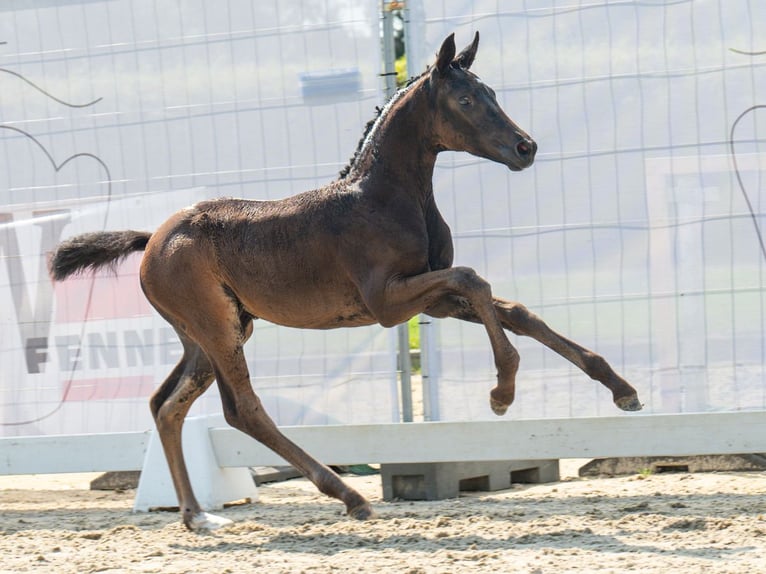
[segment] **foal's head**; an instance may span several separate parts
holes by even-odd
[[[435,65],[431,68],[428,80],[434,109],[434,145],[437,149],[467,152],[505,165],[515,172],[528,167],[533,163],[538,145],[505,114],[498,103],[494,91],[469,70],[475,58],[480,37],[477,31],[472,43],[456,56],[454,33],[446,38],[439,51]]]

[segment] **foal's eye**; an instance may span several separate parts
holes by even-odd
[[[469,105],[472,103],[470,97],[466,96],[463,96],[459,98],[459,103],[462,105]]]

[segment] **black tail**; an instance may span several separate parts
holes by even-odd
[[[104,267],[109,267],[113,270],[119,262],[133,252],[144,250],[152,234],[148,232],[128,231],[107,231],[83,234],[69,239],[61,243],[53,253],[49,263],[50,274],[54,281],[62,280],[74,274],[90,269],[94,271]]]

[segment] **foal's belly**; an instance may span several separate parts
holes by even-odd
[[[262,314],[259,318],[279,325],[288,327],[310,329],[319,329],[324,330],[338,328],[366,326],[376,324],[377,320],[368,313],[337,313],[333,315],[324,315],[308,313],[298,317],[281,313],[273,313],[271,314]]]
[[[333,289],[321,289],[316,286],[305,286],[285,284],[275,288],[250,290],[246,294],[233,289],[244,307],[253,316],[279,325],[298,328],[323,329],[363,326],[378,323],[363,302],[357,290],[351,285]]]

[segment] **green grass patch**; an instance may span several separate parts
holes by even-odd
[[[409,338],[409,345],[410,349],[420,349],[420,342],[419,315],[411,318],[408,322]]]

